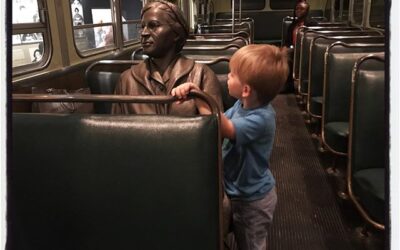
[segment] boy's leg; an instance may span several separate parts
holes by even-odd
[[[268,230],[272,222],[274,212],[277,201],[277,197],[275,187],[262,199],[250,202],[232,200],[231,202],[233,218],[233,228],[236,240],[240,250],[265,250],[267,245],[267,240]]]

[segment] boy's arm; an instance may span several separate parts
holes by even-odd
[[[220,116],[221,118],[221,129],[222,137],[227,138],[231,140],[235,140],[236,136],[235,132],[235,128],[231,120],[229,119],[221,112]]]
[[[222,137],[227,138],[233,140],[235,139],[235,128],[231,120],[229,119],[222,112],[220,113],[221,121],[221,129]],[[191,89],[195,89],[200,90],[200,88],[196,85],[192,83],[185,83],[178,86],[171,91],[171,95],[176,96],[179,100],[179,102],[183,102],[187,97]],[[195,102],[198,110],[200,114],[211,114],[211,111],[208,105],[203,101],[197,98],[196,98]]]

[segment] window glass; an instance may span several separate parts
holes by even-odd
[[[260,10],[264,9],[265,5],[265,0],[242,0],[241,6],[242,8],[242,10]],[[239,0],[235,0],[235,9],[238,10],[239,10],[239,6],[240,4]]]
[[[325,5],[324,17],[328,19],[329,21],[331,18],[331,0],[327,0],[326,4]]]
[[[25,34],[18,34],[12,36],[12,56],[13,54],[12,66],[15,67],[29,64],[33,63],[37,63],[41,61],[44,50],[43,37],[43,33],[29,33]]]
[[[356,24],[360,25],[362,24],[363,4],[364,0],[354,0],[353,15],[353,20],[355,23]]]
[[[94,49],[114,46],[114,31],[112,21],[112,13],[110,0],[70,0],[71,8],[71,14],[74,31],[75,44],[78,51],[83,52]]]
[[[384,28],[385,26],[385,9],[384,0],[372,0],[371,5],[371,9],[369,19],[370,26],[380,28]]]
[[[12,9],[12,18],[13,24],[30,23],[36,23],[40,22],[39,13],[38,9],[39,11],[37,0],[13,0]]]
[[[39,0],[13,0],[12,5],[12,60],[13,74],[19,74],[29,72],[44,66],[45,57],[49,57],[49,51],[50,44],[44,41],[49,41],[47,26],[42,19],[41,21],[40,9],[43,8],[43,3]]]
[[[348,18],[349,0],[336,0],[335,3],[335,20],[338,21],[347,21],[348,19]],[[341,10],[342,8],[342,12]]]
[[[294,9],[296,2],[297,1],[289,0],[270,0],[270,8],[273,9]]]
[[[122,28],[123,34],[123,38],[124,42],[136,41],[138,40],[140,35],[139,31],[141,27],[141,18],[140,16],[143,4],[141,0],[121,0],[121,9],[122,21],[123,25]]]

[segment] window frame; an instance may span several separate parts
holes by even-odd
[[[12,76],[14,77],[41,70],[45,68],[49,65],[52,55],[53,51],[53,47],[51,41],[51,35],[50,26],[48,21],[49,19],[47,6],[45,0],[37,0],[38,8],[38,13],[40,18],[39,22],[35,23],[22,23],[12,24],[12,35],[19,35],[37,33],[42,33],[43,43],[43,53],[42,58],[39,62],[31,63],[19,66],[12,67]],[[11,48],[13,48],[14,44],[11,44]]]

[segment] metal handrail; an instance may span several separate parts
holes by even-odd
[[[100,102],[123,103],[146,103],[163,104],[167,104],[172,103],[178,100],[178,98],[171,96],[155,96],[151,95],[145,96],[112,95],[87,94],[89,95],[81,94],[58,95],[30,94],[12,94],[12,101],[21,102]],[[216,114],[219,118],[220,111],[216,102],[208,94],[198,90],[191,90],[187,98],[197,98],[201,99],[207,103],[210,108],[212,113]]]

